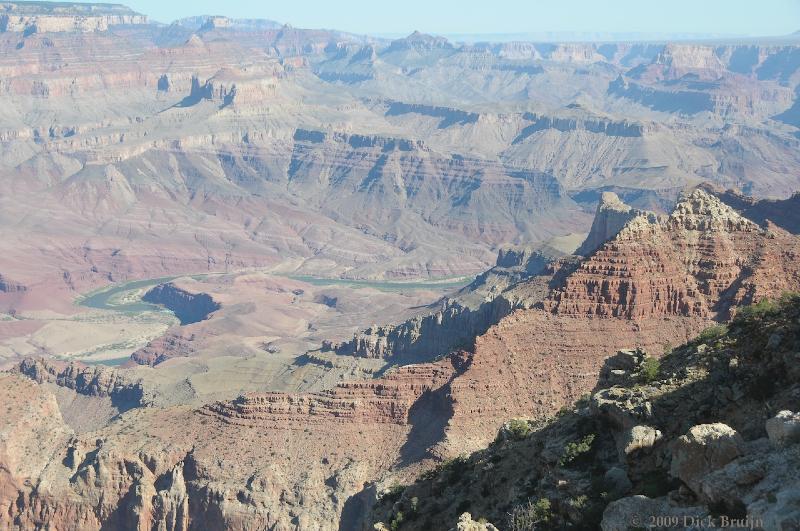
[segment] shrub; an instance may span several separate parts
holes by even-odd
[[[404,518],[402,511],[398,511],[392,519],[390,523],[390,527],[391,531],[397,531],[400,527],[403,522]]]
[[[559,461],[560,466],[565,466],[574,461],[579,457],[591,451],[592,445],[595,438],[595,434],[589,434],[578,441],[569,443],[565,445],[563,454]]]
[[[527,437],[531,432],[531,428],[529,424],[526,420],[520,419],[513,419],[508,422],[507,429],[510,436],[513,440],[521,440]]]
[[[739,309],[735,317],[736,321],[759,319],[775,312],[778,308],[778,306],[775,302],[768,299],[764,299],[759,302]],[[782,298],[789,296],[786,293]]]
[[[698,338],[700,342],[704,343],[708,343],[720,338],[721,337],[726,334],[728,330],[726,325],[720,324],[709,327],[705,329],[699,334]]]
[[[528,531],[535,529],[536,525],[550,520],[552,516],[550,501],[545,498],[541,498],[535,502],[529,500],[526,504],[514,507],[508,518],[508,525],[509,531]]]
[[[580,510],[585,509],[588,503],[588,496],[584,495],[580,495],[569,500],[569,504],[574,508]]]
[[[641,365],[639,372],[642,379],[646,384],[657,380],[660,367],[660,361],[656,358],[648,356],[644,360]]]

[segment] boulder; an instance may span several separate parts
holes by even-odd
[[[621,440],[621,450],[625,455],[629,455],[637,451],[651,449],[657,441],[661,439],[662,435],[660,431],[649,426],[641,425],[636,425],[625,432]]]
[[[614,428],[626,430],[652,418],[652,406],[647,397],[643,392],[622,387],[615,386],[596,392],[590,400],[590,411],[593,415],[605,418]]]
[[[642,529],[654,527],[654,518],[662,519],[663,524],[658,526],[664,528],[669,527],[684,528],[700,520],[708,515],[707,510],[701,507],[681,507],[671,505],[665,497],[652,499],[642,495],[638,495],[620,499],[609,504],[604,511],[601,526],[602,531],[622,531],[632,529]]]
[[[785,410],[780,412],[774,417],[766,421],[766,430],[769,438],[772,443],[779,447],[783,447],[800,442],[800,413],[794,413],[788,410]]]
[[[672,445],[672,461],[670,471],[672,476],[680,479],[696,493],[700,493],[700,483],[708,474],[723,467],[744,453],[745,443],[741,436],[729,426],[721,423],[697,425],[692,427],[687,434],[678,438]]]

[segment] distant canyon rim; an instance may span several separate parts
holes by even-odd
[[[800,288],[800,35],[729,41],[558,43],[510,42],[461,44],[418,32],[393,40],[329,30],[303,29],[264,20],[198,16],[160,25],[122,5],[0,1],[0,313],[0,392],[7,407],[0,415],[0,521],[4,527],[59,529],[372,529],[370,512],[387,487],[412,480],[437,463],[485,447],[509,418],[547,418],[593,389],[606,359],[620,349],[641,348],[657,356],[714,324],[730,321],[741,307]]]

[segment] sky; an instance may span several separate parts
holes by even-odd
[[[414,30],[443,35],[452,34],[489,34],[555,32],[589,33],[595,32],[634,33],[680,33],[759,36],[788,34],[800,30],[800,0],[403,0],[392,2],[383,0],[236,0],[117,0],[163,23],[185,16],[207,14],[228,16],[236,18],[266,18],[304,28],[327,28],[374,35],[407,34]]]

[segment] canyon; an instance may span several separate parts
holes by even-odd
[[[122,5],[2,1],[0,12],[0,178],[0,396],[0,526],[11,529],[370,529],[397,516],[395,488],[491,445],[514,418],[535,424],[558,414],[622,373],[608,366],[620,350],[660,358],[712,327],[740,321],[751,307],[800,290],[800,226],[796,206],[800,187],[800,124],[794,118],[800,81],[800,37],[701,42],[549,43],[527,42],[463,43],[417,32],[398,39],[294,27],[268,20],[197,16],[162,25]],[[430,521],[456,528],[459,500]],[[423,519],[405,526],[424,530]]]

